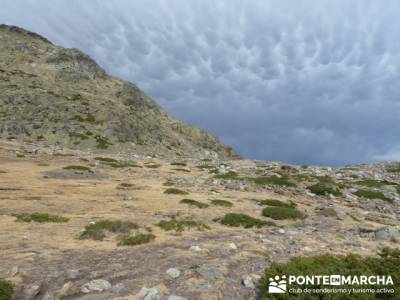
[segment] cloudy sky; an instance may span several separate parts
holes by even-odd
[[[174,116],[218,135],[223,142],[232,146],[245,157],[305,164],[337,165],[384,160],[400,160],[400,23],[399,18],[400,0],[375,1],[371,0],[197,0],[109,0],[105,1],[87,0],[1,0],[0,23],[18,25],[39,33],[61,46],[78,48],[90,55],[111,74],[135,82]]]

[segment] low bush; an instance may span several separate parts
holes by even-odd
[[[12,299],[12,295],[14,291],[14,288],[11,282],[1,279],[0,280],[0,300],[10,300]]]
[[[376,191],[364,190],[360,189],[362,190],[358,190],[355,192],[353,194],[359,197],[361,197],[369,199],[378,199],[391,203],[393,203],[393,200],[389,198],[387,198],[382,192]]]
[[[14,216],[18,219],[15,220],[18,222],[29,222],[46,223],[50,222],[55,223],[62,223],[67,222],[70,220],[68,218],[56,215],[53,215],[45,213],[30,213],[32,214],[27,213],[23,213],[21,214],[17,214]]]
[[[293,219],[300,219],[304,218],[304,217],[303,213],[292,207],[287,207],[271,206],[263,209],[262,214],[263,216],[271,218],[276,220]]]
[[[295,187],[296,185],[295,183],[291,182],[289,178],[285,176],[279,177],[275,175],[271,175],[273,176],[263,177],[250,178],[248,179],[252,181],[257,185],[273,185],[289,187]]]
[[[364,300],[373,299],[400,299],[400,290],[394,286],[374,285],[339,285],[334,287],[338,289],[372,289],[376,291],[383,288],[394,288],[394,294],[383,293],[363,293],[359,294],[355,293],[351,294],[335,293],[319,293],[315,294],[305,293],[291,293],[290,290],[304,289],[306,287],[310,289],[316,289],[331,288],[331,286],[322,285],[324,283],[304,286],[294,283],[287,286],[287,293],[279,294],[272,294],[268,292],[270,281],[276,276],[288,275],[299,276],[307,276],[339,274],[343,276],[378,275],[391,276],[395,286],[400,282],[400,250],[384,248],[378,256],[368,257],[362,257],[354,254],[350,254],[345,256],[335,256],[327,254],[318,256],[304,257],[291,257],[288,262],[282,263],[274,262],[265,270],[263,278],[261,282],[261,299],[274,299],[329,300],[354,299]]]
[[[180,232],[185,230],[186,229],[190,229],[194,228],[200,231],[207,229],[210,229],[210,227],[204,223],[198,222],[192,220],[184,219],[182,220],[173,219],[169,220],[163,220],[156,224],[157,226],[166,231],[175,231]]]
[[[62,169],[76,171],[81,171],[93,173],[93,172],[89,167],[78,165],[69,165],[71,166],[67,166]]]
[[[188,195],[189,193],[185,191],[175,188],[169,188],[163,192],[166,194],[170,194],[183,195]]]
[[[228,207],[232,207],[233,205],[233,203],[229,201],[225,200],[215,199],[211,200],[210,200],[212,205],[219,206]]]
[[[176,166],[187,166],[187,163],[183,162],[172,162],[171,165]]]
[[[192,172],[188,169],[180,168],[175,168],[171,170],[177,171],[184,172]]]
[[[273,199],[267,199],[263,200],[260,200],[259,199],[258,204],[263,206],[265,205],[269,206],[284,207],[293,207],[297,206],[295,202],[290,201],[290,203],[283,202],[279,200]]]
[[[151,242],[152,241],[155,239],[155,235],[151,234],[137,234],[133,236],[127,235],[122,236],[118,244],[118,246],[132,246],[139,245]]]
[[[395,183],[392,183],[385,180],[377,180],[369,179],[365,179],[363,180],[362,180],[354,182],[354,184],[360,185],[373,188],[379,188],[383,187],[387,185],[395,185]]]
[[[127,221],[118,221],[106,220],[103,220],[87,225],[84,230],[79,237],[81,239],[85,239],[102,240],[105,236],[105,232],[107,231],[115,233],[128,233],[130,230],[138,228],[138,224]]]
[[[221,224],[232,227],[239,227],[250,228],[255,227],[260,228],[266,226],[273,226],[276,224],[275,223],[254,218],[245,214],[237,213],[228,213],[222,218],[218,218],[213,220],[221,223]]]
[[[314,194],[324,196],[331,194],[335,196],[339,196],[343,194],[342,193],[339,188],[333,186],[329,184],[323,183],[320,182],[313,185],[307,187],[308,190]]]
[[[219,179],[223,179],[227,180],[234,179],[241,179],[239,178],[237,173],[233,171],[228,171],[227,173],[223,174],[218,174],[214,175],[214,178]]]
[[[199,208],[206,208],[210,205],[191,199],[183,199],[179,202],[182,204],[185,204],[198,207]]]

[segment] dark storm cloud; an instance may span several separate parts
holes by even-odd
[[[367,0],[303,1],[247,1],[243,0],[203,1],[138,1],[97,1],[3,0],[0,12],[0,22],[19,25],[40,33],[62,46],[79,48],[93,57],[112,74],[135,82],[175,116],[219,135],[221,139],[247,157],[300,163],[341,164],[389,159],[400,160],[400,84],[400,28],[397,14],[400,9],[400,4],[397,0],[377,1]]]

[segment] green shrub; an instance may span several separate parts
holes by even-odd
[[[127,235],[122,236],[120,242],[119,240],[118,246],[131,246],[143,244],[148,243],[154,240],[155,239],[155,235],[151,234],[137,234],[133,236]]]
[[[16,214],[15,217],[17,218],[16,222],[30,222],[45,223],[49,222],[58,223],[62,223],[67,222],[70,220],[68,218],[56,215],[53,215],[45,213],[30,213],[32,214],[27,213],[23,213],[21,214]]]
[[[386,169],[387,172],[394,173],[400,173],[400,164],[396,164],[398,165],[391,166]]]
[[[206,208],[210,205],[194,200],[190,199],[183,199],[179,202],[182,204],[187,204],[193,206],[195,206],[199,208]]]
[[[268,293],[268,289],[271,278],[284,275],[303,276],[328,275],[339,274],[343,276],[378,275],[391,276],[395,286],[400,282],[400,250],[384,248],[379,256],[367,257],[362,257],[354,254],[350,254],[345,256],[335,256],[327,254],[318,256],[304,257],[291,257],[288,262],[284,263],[273,262],[265,271],[264,276],[261,282],[261,299],[288,299],[311,300],[326,300],[357,299],[361,300],[374,299],[400,299],[400,290],[393,286],[389,287],[394,289],[394,294],[369,294],[361,293],[363,294],[323,293],[314,294],[310,293],[290,293],[289,290],[303,289],[306,287],[312,289],[330,288],[332,286],[326,286],[322,284],[318,285],[317,284],[304,286],[293,284],[287,286],[287,293],[283,294],[272,294]],[[382,285],[340,285],[334,287],[338,289],[356,289],[360,288],[377,290],[388,286]]]
[[[297,185],[296,184],[290,181],[288,177],[285,176],[279,177],[275,175],[271,175],[273,176],[264,177],[250,178],[248,179],[252,181],[257,185],[273,185],[290,187],[294,187]]]
[[[161,164],[147,164],[146,167],[148,168],[152,168],[153,169],[161,167]]]
[[[188,169],[180,168],[175,168],[171,170],[177,171],[186,172],[192,172]]]
[[[199,165],[195,167],[202,170],[207,169],[213,169],[214,167],[215,166],[207,165]]]
[[[120,189],[127,189],[131,188],[135,186],[134,184],[126,183],[122,183],[118,185],[117,188]]]
[[[355,195],[359,197],[361,197],[371,199],[378,199],[391,203],[393,203],[393,200],[389,198],[386,197],[382,192],[365,190],[360,189],[360,190],[357,191],[353,193]]]
[[[374,188],[379,188],[383,187],[387,185],[395,185],[395,183],[392,183],[385,180],[381,181],[383,180],[363,179],[365,180],[362,180],[354,182],[355,184],[364,186]]]
[[[335,196],[339,196],[343,194],[342,193],[339,188],[332,186],[328,184],[322,183],[321,182],[307,187],[308,190],[313,193],[317,195],[327,196],[327,195],[331,194]]]
[[[224,225],[232,227],[239,227],[250,228],[255,227],[260,228],[266,226],[273,226],[276,224],[275,223],[254,218],[245,214],[237,213],[227,213],[223,218],[219,219],[219,218],[213,220],[219,222]]]
[[[79,171],[83,171],[93,173],[93,172],[89,167],[78,165],[69,165],[71,166],[67,166],[62,169],[68,170]]]
[[[160,221],[157,225],[158,226],[162,229],[166,231],[175,231],[180,232],[185,230],[186,229],[196,228],[197,230],[201,231],[206,229],[210,229],[210,227],[204,223],[198,222],[191,220],[186,219],[180,220],[172,219],[167,221],[165,220]]]
[[[96,148],[101,149],[106,149],[110,146],[113,145],[109,140],[108,138],[103,136],[97,135],[94,137],[97,143]]]
[[[1,279],[0,280],[0,300],[10,300],[12,299],[12,295],[14,291],[14,288],[11,282]]]
[[[118,163],[118,160],[112,158],[104,157],[96,157],[93,159],[106,163]]]
[[[263,200],[259,200],[258,203],[260,205],[264,205],[280,207],[293,207],[297,206],[295,202],[290,201],[290,203],[286,203],[279,200],[273,199],[267,199]]]
[[[163,186],[172,186],[175,184],[171,181],[167,180],[167,181],[163,183]]]
[[[170,194],[183,195],[188,195],[189,193],[185,191],[175,188],[169,188],[163,192],[166,194]]]
[[[238,178],[238,174],[236,172],[232,171],[228,171],[227,173],[223,174],[218,174],[214,175],[214,178],[219,179],[227,179],[225,180],[234,179],[241,179],[239,178]]]
[[[303,213],[292,207],[287,207],[272,206],[264,208],[262,212],[263,216],[271,218],[276,220],[291,219],[300,219],[304,218],[304,217]]]
[[[107,231],[115,233],[128,233],[130,230],[139,228],[137,224],[127,221],[120,221],[102,220],[95,223],[87,225],[84,230],[79,237],[81,239],[85,239],[102,240],[105,236],[105,232]]]
[[[212,205],[219,206],[228,207],[232,207],[233,205],[233,203],[229,201],[225,200],[215,199],[211,200],[210,200]]]
[[[188,165],[184,162],[172,162],[171,165],[176,166],[186,166]]]

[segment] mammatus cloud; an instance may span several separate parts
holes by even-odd
[[[135,1],[121,0],[99,1],[3,0],[0,12],[0,23],[16,24],[40,33],[61,46],[79,48],[96,59],[109,73],[135,82],[175,116],[217,134],[226,143],[231,145],[246,157],[290,162],[334,165],[387,159],[400,161],[400,84],[400,28],[398,18],[400,4],[397,0],[377,1],[368,0],[284,1],[209,0],[167,1]]]

